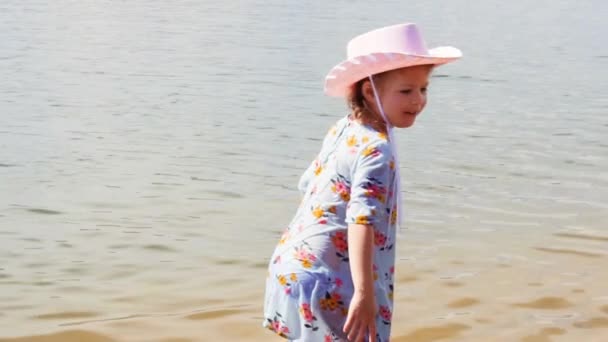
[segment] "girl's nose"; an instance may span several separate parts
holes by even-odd
[[[417,92],[412,98],[412,104],[418,106],[422,103],[423,99],[423,94],[421,92]]]

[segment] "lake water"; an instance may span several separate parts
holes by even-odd
[[[345,43],[354,35],[376,27],[408,21],[419,23],[429,46],[452,45],[463,50],[463,60],[435,70],[427,108],[414,128],[397,132],[406,217],[399,241],[393,334],[395,341],[607,341],[608,337],[608,61],[608,1],[488,1],[472,3],[462,0],[406,3],[402,1],[364,2],[206,1],[33,1],[3,0],[0,7],[0,341],[94,341],[190,342],[195,341],[268,341],[276,338],[260,326],[266,263],[284,227],[298,205],[297,180],[320,146],[320,140],[333,122],[347,113],[345,103],[321,94],[325,73],[345,57]]]

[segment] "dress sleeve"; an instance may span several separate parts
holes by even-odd
[[[390,176],[394,168],[390,146],[385,140],[380,143],[376,142],[362,148],[359,153],[353,165],[350,200],[346,212],[346,223],[372,225],[378,222],[383,217],[387,215],[386,211],[388,198],[390,189],[389,188]]]

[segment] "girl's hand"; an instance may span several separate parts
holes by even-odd
[[[352,342],[368,342],[364,340],[366,333],[369,333],[369,342],[375,342],[376,340],[376,303],[374,294],[356,291],[351,301],[346,321],[343,332],[347,334],[348,340]]]

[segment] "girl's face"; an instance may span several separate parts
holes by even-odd
[[[378,91],[381,104],[390,123],[394,126],[400,128],[405,128],[413,125],[417,117],[423,110],[427,102],[427,89],[432,68],[430,65],[421,65],[394,70],[386,73],[378,77],[374,77],[374,81]],[[372,88],[370,82],[365,82],[363,86],[363,94],[368,104],[370,104],[375,112],[379,114]]]

